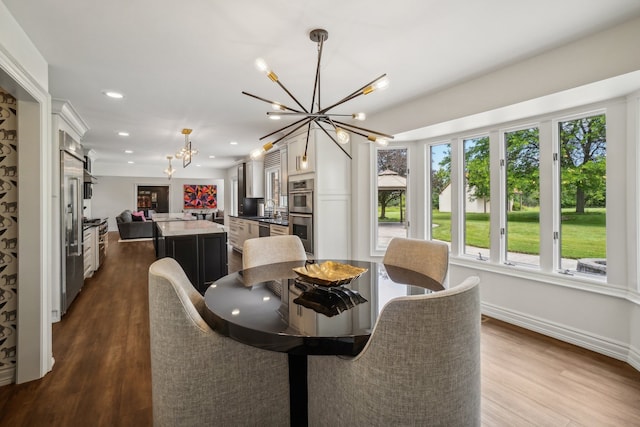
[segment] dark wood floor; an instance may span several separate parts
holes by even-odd
[[[147,267],[154,261],[153,248],[150,242],[117,243],[117,233],[110,233],[109,251],[104,265],[94,277],[87,280],[81,293],[61,322],[53,325],[53,350],[56,361],[53,371],[40,380],[24,384],[0,387],[0,426],[151,426],[151,403],[147,282]],[[624,363],[493,319],[484,319],[482,326],[482,425],[488,426],[640,426],[640,373]],[[235,271],[241,267],[241,257],[230,251],[230,270]]]

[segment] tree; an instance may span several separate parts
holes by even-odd
[[[539,202],[539,132],[538,128],[530,128],[505,133],[507,172],[507,196],[513,199],[518,194],[521,200],[531,206],[537,206]]]
[[[407,176],[407,149],[379,149],[377,157],[378,174],[388,169],[398,173],[398,175],[405,177]]]
[[[606,206],[605,190],[606,186],[606,119],[604,115],[599,115],[560,123],[560,160],[562,184],[563,206],[568,202],[564,196],[574,195],[574,204],[576,213],[584,213],[587,204],[598,206]]]
[[[490,175],[489,152],[489,136],[464,140],[466,189],[469,191],[469,197],[473,200],[479,198],[485,199],[485,204],[484,208],[486,213],[486,202],[490,200]]]
[[[407,175],[407,149],[380,149],[377,153],[377,159],[378,175],[382,172],[388,169],[398,173],[399,176],[406,177]],[[386,219],[386,209],[393,201],[401,201],[402,191],[396,190],[378,190],[378,203],[381,209],[380,219]],[[401,221],[404,216],[402,211],[401,213]]]
[[[395,201],[400,199],[402,192],[397,190],[391,190],[393,191],[385,190],[378,190],[378,203],[381,208],[380,219],[386,219],[386,209],[388,205]],[[402,212],[401,217],[402,219]]]

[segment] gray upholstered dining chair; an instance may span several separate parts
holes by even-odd
[[[154,426],[273,425],[289,425],[289,399],[288,360],[286,354],[253,348],[223,336],[211,329],[204,319],[205,306],[203,298],[194,288],[177,262],[171,258],[163,258],[153,263],[149,269],[149,310],[151,351],[152,397]]]
[[[416,239],[395,237],[391,240],[387,248],[382,262],[387,265],[392,265],[419,272],[429,277],[444,285],[448,272],[449,250],[448,245],[442,242]]]
[[[392,426],[409,425],[432,426],[479,426],[481,394],[480,383],[480,325],[479,278],[472,275],[456,287],[426,295],[399,297],[392,300],[383,308],[369,340],[362,352],[354,358],[331,356],[310,356],[308,360],[309,426],[338,426],[365,425]]]
[[[267,237],[248,239],[244,241],[243,248],[243,269],[245,269],[273,263],[306,260],[307,258],[304,247],[299,237],[295,235],[280,235]]]

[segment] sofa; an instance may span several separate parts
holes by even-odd
[[[142,212],[133,212],[130,210],[126,210],[116,217],[116,221],[121,240],[130,239],[149,238],[153,238],[153,229],[155,222],[147,220]]]
[[[224,225],[224,211],[222,210],[218,210],[214,212],[212,217],[212,221],[222,225]]]

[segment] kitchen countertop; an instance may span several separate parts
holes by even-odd
[[[158,223],[158,226],[161,232],[164,237],[172,236],[205,234],[220,233],[226,232],[225,227],[215,222],[204,220],[191,220],[189,221],[163,221]]]
[[[277,225],[288,226],[289,223],[288,220],[277,220],[271,217],[257,216],[243,216],[231,215],[229,216],[241,219],[254,221]]]
[[[107,218],[95,218],[93,219],[84,219],[83,222],[83,231],[88,229],[92,227],[96,227],[107,221]]]

